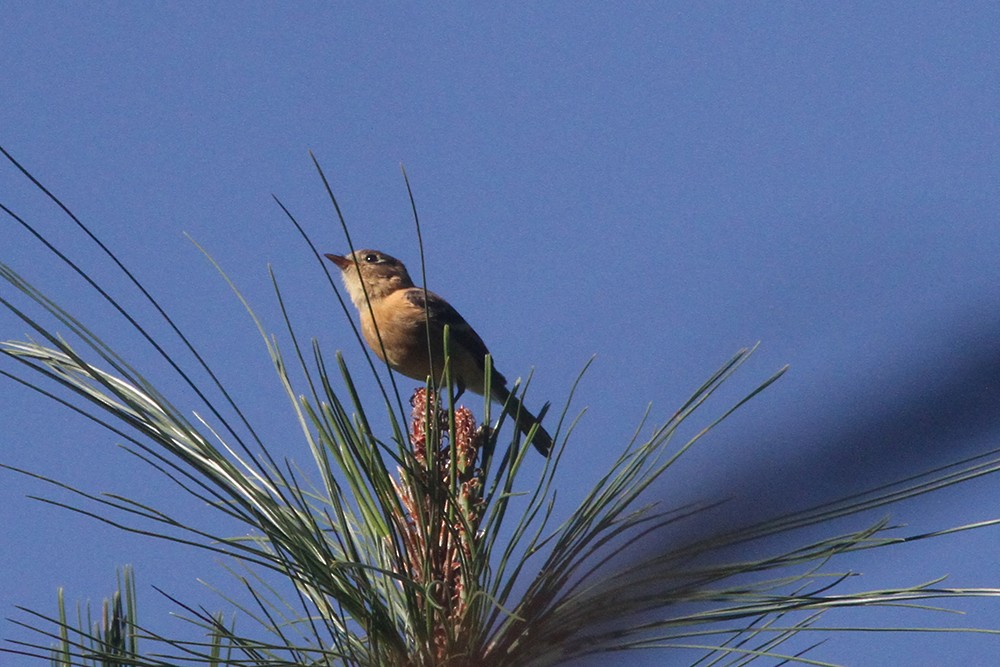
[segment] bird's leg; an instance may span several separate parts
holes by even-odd
[[[459,399],[463,394],[465,390],[464,384],[460,382],[453,382],[453,388],[455,391],[452,398],[453,404],[457,405]]]

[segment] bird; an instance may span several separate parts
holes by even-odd
[[[426,382],[429,376],[436,383],[442,382],[444,354],[444,327],[449,327],[450,371],[456,399],[467,389],[479,395],[483,395],[488,349],[482,339],[467,321],[443,297],[415,285],[402,261],[378,250],[362,249],[347,255],[325,254],[326,258],[339,267],[346,290],[359,314],[363,337],[374,353],[394,370],[407,377]],[[526,435],[538,425],[531,442],[543,456],[548,456],[553,444],[552,438],[535,417],[508,388],[506,378],[497,371],[490,355],[491,371],[490,399],[503,406],[521,432]]]

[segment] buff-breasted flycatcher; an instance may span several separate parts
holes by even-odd
[[[330,254],[324,255],[341,269],[346,290],[359,313],[363,336],[373,351],[394,370],[408,377],[423,381],[430,377],[436,382],[441,382],[444,357],[443,335],[445,325],[449,327],[450,372],[458,396],[466,389],[481,395],[484,389],[486,359],[489,352],[481,338],[460,314],[443,298],[414,284],[402,262],[380,251],[364,249],[345,256]],[[519,430],[526,435],[538,423],[532,443],[546,457],[552,448],[552,438],[538,421],[506,387],[506,379],[493,366],[491,370],[491,398],[505,407]]]

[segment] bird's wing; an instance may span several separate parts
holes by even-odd
[[[442,332],[445,325],[449,326],[450,334],[455,348],[467,351],[482,365],[485,357],[489,352],[481,338],[462,316],[443,298],[432,292],[417,287],[407,289],[405,296],[407,300],[422,311],[426,312],[432,321]]]

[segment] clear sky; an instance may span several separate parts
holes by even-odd
[[[738,347],[762,341],[760,351],[732,384],[731,400],[787,362],[790,374],[718,429],[663,484],[668,499],[736,496],[736,508],[797,506],[997,447],[1000,430],[1000,7],[995,3],[307,3],[7,3],[0,4],[0,140],[132,266],[200,345],[281,456],[308,458],[252,325],[184,231],[208,250],[243,288],[273,331],[281,328],[266,270],[273,265],[302,331],[362,373],[362,358],[319,268],[270,195],[280,197],[327,252],[347,250],[307,151],[312,150],[326,170],[358,245],[381,248],[416,267],[419,256],[400,162],[411,179],[423,227],[429,287],[451,300],[486,340],[507,377],[533,375],[531,397],[561,405],[581,367],[596,354],[573,409],[588,408],[562,474],[565,512],[626,444],[649,401],[661,422]],[[0,605],[8,618],[17,604],[52,612],[56,586],[66,586],[68,599],[100,599],[112,589],[115,566],[133,562],[139,573],[141,619],[166,631],[181,630],[151,584],[214,609],[225,606],[194,579],[226,586],[228,576],[209,557],[118,531],[27,499],[45,490],[38,483],[0,473]],[[176,491],[115,447],[115,437],[1,378],[0,460],[86,487],[160,501]],[[856,589],[916,583],[949,574],[949,586],[1000,586],[996,560],[1000,531],[988,530],[846,559],[837,567],[865,573]],[[7,219],[0,221],[1,259],[81,313],[150,375],[172,386],[162,365],[31,237]],[[990,664],[999,640],[965,635],[866,634],[832,637],[814,657],[865,665]],[[8,166],[1,167],[0,196],[148,318],[153,319],[93,247]],[[893,508],[892,519],[916,533],[998,516],[998,477]],[[851,615],[845,623],[997,627],[997,604],[960,604],[970,616]],[[25,327],[2,315],[0,339],[22,337]],[[882,512],[837,526],[845,530],[881,517]],[[726,406],[717,400],[699,423]],[[5,623],[4,638],[21,632]]]

